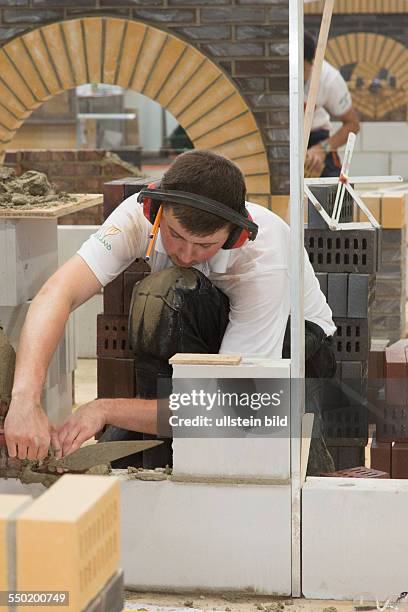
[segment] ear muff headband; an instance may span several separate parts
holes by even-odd
[[[140,191],[137,198],[138,202],[142,202],[145,216],[152,222],[152,205],[155,200],[161,203],[163,201],[172,202],[205,211],[230,222],[244,230],[242,240],[242,245],[247,239],[250,240],[255,240],[258,232],[258,226],[251,219],[245,207],[242,214],[217,201],[202,196],[174,190],[163,190],[149,187]],[[227,243],[234,243],[234,248],[241,245],[236,245],[234,240],[229,239]],[[226,244],[223,248],[233,248]]]

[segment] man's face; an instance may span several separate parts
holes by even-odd
[[[310,78],[313,66],[313,62],[309,62],[309,61],[305,59],[304,62],[304,83],[308,83],[307,82]]]
[[[171,207],[164,206],[160,227],[163,245],[168,255],[174,264],[180,267],[191,267],[207,260],[216,254],[228,238],[229,230],[224,227],[211,234],[204,236],[198,236],[186,230],[175,217]]]

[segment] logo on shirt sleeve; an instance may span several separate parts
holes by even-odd
[[[106,227],[108,228],[102,227],[95,233],[95,238],[104,246],[106,250],[111,251],[112,245],[109,239],[111,237],[120,234],[121,230],[114,225]]]

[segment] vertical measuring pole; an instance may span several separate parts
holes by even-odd
[[[303,172],[304,92],[303,47],[303,0],[289,0],[289,86],[290,128],[290,230],[291,238],[290,285],[291,307],[291,470],[292,496],[292,596],[301,597],[301,476],[300,472],[301,450],[301,421],[304,410],[304,261],[304,213]]]

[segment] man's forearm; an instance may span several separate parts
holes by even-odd
[[[102,399],[96,400],[104,415],[104,420],[107,425],[112,425],[121,428],[148,434],[157,434],[157,399],[123,398],[116,399]]]
[[[358,125],[357,130],[355,125],[351,123],[347,123],[342,125],[342,127],[330,137],[327,141],[329,143],[331,150],[335,150],[347,143],[348,136],[350,132],[358,132]]]

